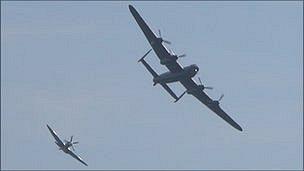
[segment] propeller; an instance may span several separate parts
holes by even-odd
[[[159,37],[161,40],[163,42],[170,45],[172,43],[170,41],[166,40],[165,40],[162,38],[160,29],[158,29]]]
[[[176,57],[180,58],[186,57],[186,54],[183,54]]]
[[[169,49],[171,55],[178,57],[176,58],[181,58],[186,57],[186,54],[178,55],[175,54],[173,50]]]
[[[203,85],[201,80],[199,76],[198,79],[201,87],[203,87],[203,89],[208,89],[212,90],[214,88],[212,87],[206,87]]]
[[[74,152],[75,150],[73,146],[72,144],[71,146],[73,150]]]
[[[219,105],[219,101],[222,100],[223,96],[224,98],[224,94],[222,94],[218,100],[214,100],[213,102],[217,105]]]
[[[222,99],[224,96],[224,94],[222,94],[219,99],[218,101],[222,100]]]
[[[69,145],[73,150],[74,152],[75,150],[73,145],[76,144],[80,143],[78,142],[72,142],[73,140],[73,136],[71,136],[70,139],[70,141],[68,141],[65,139],[64,138],[65,143],[69,143],[71,145]]]

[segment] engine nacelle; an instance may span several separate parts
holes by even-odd
[[[178,59],[177,56],[169,56],[171,57],[166,57],[161,60],[160,61],[161,66],[162,65],[166,65],[176,61]]]
[[[195,88],[193,89],[191,89],[186,91],[188,95],[189,94],[194,94],[195,91],[196,93],[197,89]]]
[[[219,101],[217,100],[211,100],[209,101],[208,101],[207,105],[210,106],[219,106]]]
[[[188,90],[187,91],[188,94],[192,94],[198,91],[203,91],[205,89],[204,85],[198,85],[197,88],[195,88]]]
[[[160,37],[157,37],[157,38],[152,41],[151,40],[151,45],[157,44],[161,44],[164,40]]]

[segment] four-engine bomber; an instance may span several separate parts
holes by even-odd
[[[172,43],[162,38],[160,30],[158,30],[159,36],[157,37],[156,35],[149,27],[133,6],[129,5],[129,9],[136,21],[139,26],[142,30],[152,48],[139,60],[152,75],[153,77],[153,85],[159,84],[174,98],[176,103],[186,93],[194,96],[204,104],[211,110],[235,128],[242,131],[242,128],[229,116],[221,109],[219,101],[223,98],[223,94],[218,100],[214,100],[209,97],[204,91],[206,89],[212,89],[212,87],[205,87],[199,78],[200,84],[197,84],[192,78],[196,75],[199,70],[198,66],[194,64],[186,67],[182,67],[177,61],[177,59],[186,56],[182,55],[177,56],[172,52],[174,51],[168,50],[163,43],[170,44]],[[160,61],[160,64],[166,66],[169,71],[165,73],[158,75],[144,59],[147,55],[153,49]],[[174,82],[179,82],[187,89],[178,97],[167,84]]]

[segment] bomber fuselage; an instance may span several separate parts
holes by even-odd
[[[164,73],[158,76],[153,79],[154,84],[161,83],[169,83],[176,82],[182,80],[186,78],[191,78],[195,76],[199,70],[199,67],[196,65],[195,64],[185,67],[184,68],[182,71],[174,73],[169,71],[169,72]]]

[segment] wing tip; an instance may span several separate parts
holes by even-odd
[[[236,125],[235,128],[240,131],[242,132],[244,130],[240,127],[242,126]]]
[[[47,124],[46,123],[47,128],[51,130],[50,126]]]
[[[88,164],[87,163],[83,161],[84,160],[79,157],[81,160],[80,159],[81,163],[82,163],[86,166],[88,166]]]
[[[131,12],[134,11],[135,11],[135,9],[132,5],[128,5],[129,9]]]

